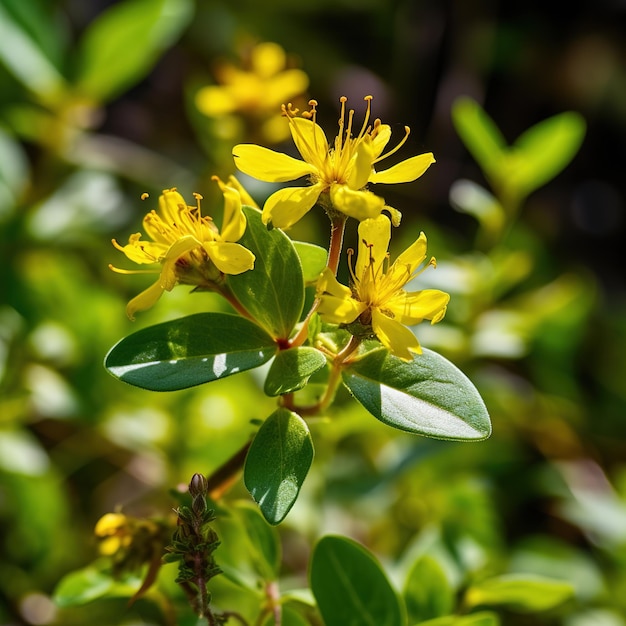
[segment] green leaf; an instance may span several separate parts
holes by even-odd
[[[42,47],[39,37],[33,30],[33,19],[27,17],[26,24],[24,18],[26,12],[21,10],[17,13],[13,4],[5,5],[0,2],[0,60],[19,81],[39,97],[44,102],[51,104],[59,102],[67,87],[65,80]],[[21,2],[22,8],[31,4]]]
[[[450,188],[449,195],[451,204],[455,210],[471,215],[478,220],[483,229],[491,235],[497,235],[502,231],[506,223],[506,215],[504,209],[498,200],[488,191],[481,186],[469,180],[462,179],[454,182]]]
[[[363,546],[348,538],[330,535],[322,538],[314,548],[310,570],[310,585],[324,622],[325,626],[400,626],[405,623],[398,598],[379,563]]]
[[[254,564],[259,575],[266,581],[272,581],[278,578],[281,562],[281,550],[280,539],[277,529],[268,524],[255,506],[247,503],[238,503],[235,509],[244,526],[245,532],[249,542]]]
[[[572,597],[574,593],[573,586],[568,582],[537,576],[522,574],[511,574],[491,578],[469,588],[466,593],[465,600],[468,606],[489,605],[503,606],[521,612],[535,612],[547,610],[556,607]]]
[[[515,156],[514,165],[508,173],[508,184],[516,188],[520,195],[526,195],[550,181],[566,167],[577,153],[585,136],[586,124],[584,119],[580,114],[573,112],[565,112],[545,120],[535,125],[523,133],[512,146],[512,151]]]
[[[463,616],[452,615],[425,621],[419,622],[419,626],[500,626],[500,620],[497,614],[485,611]]]
[[[267,395],[274,396],[294,392],[306,386],[310,377],[326,365],[326,357],[318,350],[312,347],[298,347],[279,352],[272,363],[265,382],[264,390]]]
[[[253,252],[256,258],[254,270],[229,277],[228,284],[239,301],[252,316],[277,339],[287,339],[300,317],[304,302],[304,283],[301,263],[291,240],[279,229],[269,229],[262,223],[260,211],[251,207],[243,207],[249,224],[239,243]]]
[[[498,127],[478,103],[469,97],[461,97],[454,102],[452,108],[452,120],[458,135],[481,168],[487,177],[492,177],[497,174],[502,157],[507,148],[507,144]]]
[[[28,182],[29,176],[29,169],[27,157],[21,145],[0,128],[0,223],[12,212]]]
[[[322,247],[306,242],[294,241],[293,244],[302,264],[304,280],[306,284],[311,284],[316,282],[327,263],[328,251]]]
[[[266,520],[273,525],[279,524],[286,516],[295,502],[312,462],[314,454],[313,446],[308,427],[302,418],[293,412],[281,408],[268,417],[261,426],[254,439],[247,456],[244,469],[244,483],[258,505]]]
[[[71,572],[63,577],[59,582],[54,592],[54,600],[57,605],[61,607],[65,607],[82,605],[107,594],[115,586],[115,581],[110,574],[106,574],[95,567],[91,566],[83,569]]]
[[[455,366],[439,354],[426,349],[411,362],[405,362],[381,348],[367,354],[343,372],[343,381],[354,396],[374,417],[391,426],[403,431],[441,439],[460,440],[479,440],[487,438],[491,432],[491,425],[488,413],[481,396],[468,378]]]
[[[240,316],[222,313],[199,313],[143,329],[123,339],[112,348],[105,358],[105,366],[112,375],[127,383],[146,389],[157,391],[170,391],[183,389],[257,367],[268,361],[275,353],[276,347],[271,337],[255,324]]]
[[[180,35],[193,16],[193,3],[189,0],[125,0],[116,3],[102,13],[90,26],[86,32],[76,56],[80,61],[76,87],[82,94],[90,96],[100,102],[111,99],[141,79],[148,73],[159,57]]]
[[[413,565],[406,580],[403,593],[410,623],[418,621],[447,615],[452,612],[454,605],[454,594],[442,568],[432,556],[424,555],[417,559]]]

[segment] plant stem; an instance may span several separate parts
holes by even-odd
[[[207,478],[208,492],[209,496],[214,499],[219,499],[230,487],[237,477],[242,468],[249,449],[251,445],[251,441],[250,440],[223,464],[219,467]]]
[[[331,233],[326,267],[332,271],[335,276],[337,272],[342,248],[342,247],[347,217],[342,214],[338,214],[331,219]],[[297,347],[301,345],[306,341],[308,334],[308,329],[311,318],[318,308],[320,301],[316,297],[301,327],[298,332],[289,342],[289,347]]]

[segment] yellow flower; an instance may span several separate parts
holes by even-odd
[[[122,246],[113,239],[113,245],[137,264],[161,264],[161,268],[152,270],[125,270],[110,266],[113,271],[126,274],[147,273],[156,273],[160,276],[155,283],[130,301],[127,306],[127,314],[132,320],[137,311],[148,309],[155,304],[164,291],[170,291],[177,284],[195,285],[198,289],[217,290],[224,279],[224,275],[236,275],[253,268],[255,257],[250,251],[235,242],[242,237],[247,225],[237,181],[233,177],[228,186],[215,177],[222,191],[225,203],[223,225],[220,233],[210,217],[202,215],[200,205],[201,195],[194,194],[198,205],[190,208],[176,189],[164,190],[159,199],[159,211],[152,211],[146,215],[143,221],[144,230],[152,241],[141,241],[141,233],[131,234],[128,245]]]
[[[405,126],[405,137],[396,147],[382,154],[391,136],[391,128],[377,119],[369,126],[372,96],[366,96],[367,108],[364,121],[358,134],[353,136],[353,110],[346,111],[347,98],[341,97],[341,112],[338,135],[330,146],[323,129],[316,123],[316,101],[310,100],[311,110],[297,117],[298,110],[289,105],[282,105],[283,114],[287,117],[292,136],[302,160],[254,144],[239,144],[232,150],[236,165],[243,172],[255,178],[269,182],[285,182],[308,176],[312,184],[305,187],[288,187],[273,193],[266,201],[263,210],[263,221],[281,228],[288,228],[304,216],[319,201],[327,208],[336,210],[361,221],[378,216],[384,208],[389,210],[394,218],[394,224],[399,223],[400,212],[386,206],[382,198],[365,189],[368,183],[397,183],[410,182],[420,177],[435,160],[431,152],[407,159],[383,171],[376,171],[376,165],[403,145],[410,131]]]
[[[426,238],[424,233],[389,266],[388,253],[392,224],[386,215],[380,216],[362,221],[359,226],[359,249],[355,268],[350,267],[352,282],[351,289],[339,283],[332,272],[327,267],[318,280],[317,290],[320,301],[318,312],[325,321],[338,324],[349,324],[356,322],[371,329],[381,343],[395,355],[404,360],[412,360],[412,352],[420,354],[421,348],[417,338],[406,326],[412,326],[426,319],[434,324],[444,317],[449,299],[448,293],[433,289],[409,292],[402,289],[405,285],[428,267],[437,265],[432,257],[423,269],[419,269],[426,258]]]
[[[275,143],[288,138],[288,131],[281,122],[279,111],[280,104],[304,93],[308,86],[309,80],[305,72],[296,68],[288,68],[287,55],[282,47],[273,42],[262,42],[253,47],[250,52],[248,61],[242,63],[243,68],[224,62],[218,67],[216,72],[219,85],[212,85],[201,88],[196,95],[196,105],[201,112],[209,117],[218,118],[238,113],[253,117],[261,122],[263,136]]]

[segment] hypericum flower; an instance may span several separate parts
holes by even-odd
[[[316,122],[316,100],[310,100],[311,110],[297,116],[298,110],[289,105],[281,107],[287,118],[292,137],[303,160],[253,144],[239,144],[232,150],[236,165],[243,172],[255,178],[269,182],[285,182],[308,176],[312,184],[304,187],[288,187],[275,192],[266,201],[263,210],[263,221],[285,229],[303,217],[318,201],[326,208],[341,212],[360,221],[378,216],[384,208],[390,210],[396,226],[399,221],[399,212],[387,206],[382,198],[365,189],[367,183],[399,183],[410,182],[420,177],[435,160],[432,153],[426,153],[407,159],[383,171],[376,171],[376,165],[395,152],[405,143],[411,129],[405,125],[405,136],[397,146],[383,155],[384,150],[391,137],[391,128],[377,119],[369,126],[372,96],[366,96],[367,108],[364,121],[358,134],[353,136],[353,110],[346,111],[347,97],[341,97],[341,113],[339,121],[339,132],[331,146],[324,132]]]
[[[252,118],[261,124],[261,135],[273,143],[277,143],[287,138],[289,133],[282,122],[279,110],[280,104],[304,93],[310,83],[307,74],[300,69],[288,67],[287,55],[282,47],[272,42],[263,42],[256,45],[250,50],[248,59],[242,59],[241,68],[225,61],[217,67],[215,72],[218,85],[212,85],[201,88],[196,95],[196,105],[201,113],[213,118],[220,118],[234,114],[241,114]]]
[[[429,289],[409,293],[403,289],[405,285],[428,267],[437,265],[433,256],[421,270],[420,267],[426,258],[426,238],[424,233],[389,266],[388,249],[391,233],[391,222],[385,214],[362,221],[358,227],[359,239],[358,255],[354,269],[350,259],[351,289],[339,283],[332,272],[327,267],[318,280],[317,291],[320,302],[318,312],[323,319],[331,323],[346,324],[357,322],[370,330],[392,354],[404,360],[412,360],[412,352],[420,354],[421,348],[417,338],[406,326],[412,326],[426,319],[434,324],[444,317],[450,296],[441,290]]]
[[[242,210],[242,203],[237,181],[233,179],[228,186],[214,176],[222,191],[225,200],[223,224],[220,232],[210,217],[202,215],[200,206],[201,196],[194,193],[197,203],[195,207],[188,206],[181,195],[174,189],[164,190],[159,199],[159,211],[150,211],[143,220],[144,231],[153,241],[141,241],[141,233],[131,234],[128,245],[122,246],[114,239],[112,244],[131,260],[139,264],[161,264],[161,268],[152,270],[125,270],[110,266],[111,270],[124,274],[155,273],[160,275],[155,283],[130,301],[127,306],[127,314],[132,320],[137,311],[148,309],[155,304],[164,291],[170,291],[177,284],[187,284],[203,290],[218,290],[226,275],[236,275],[253,268],[255,257],[249,250],[234,242],[241,238],[246,228],[247,222]]]

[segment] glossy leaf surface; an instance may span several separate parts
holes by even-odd
[[[363,546],[348,538],[330,535],[322,538],[315,547],[312,557],[310,572],[310,584],[324,622],[325,626],[401,626],[404,622],[398,598],[379,563]]]
[[[269,335],[253,323],[239,316],[221,313],[200,313],[143,329],[123,339],[114,346],[105,358],[105,366],[111,374],[125,382],[139,387],[156,391],[170,391],[188,388],[260,366],[271,358],[276,350],[275,344]]]
[[[300,316],[304,302],[304,286],[302,268],[298,255],[290,239],[279,229],[269,229],[262,223],[260,211],[251,207],[243,207],[248,223],[246,231],[238,243],[252,251],[256,258],[254,270],[230,277],[228,284],[237,298],[248,312],[276,339],[287,339]]]
[[[312,462],[314,454],[313,445],[308,427],[302,418],[289,410],[281,408],[268,417],[255,436],[247,456],[244,471],[244,483],[258,505],[266,520],[271,524],[276,525],[284,519],[295,502]]]
[[[317,349],[305,346],[281,351],[276,356],[267,375],[264,388],[266,395],[275,396],[296,391],[304,387],[312,374],[324,367],[326,363],[326,357]]]
[[[411,362],[405,362],[391,355],[386,350],[380,349],[371,352],[343,372],[343,381],[358,401],[375,417],[390,426],[408,432],[441,439],[464,440],[482,440],[491,434],[491,425],[488,413],[481,396],[468,378],[455,366],[439,354],[426,349]]]

